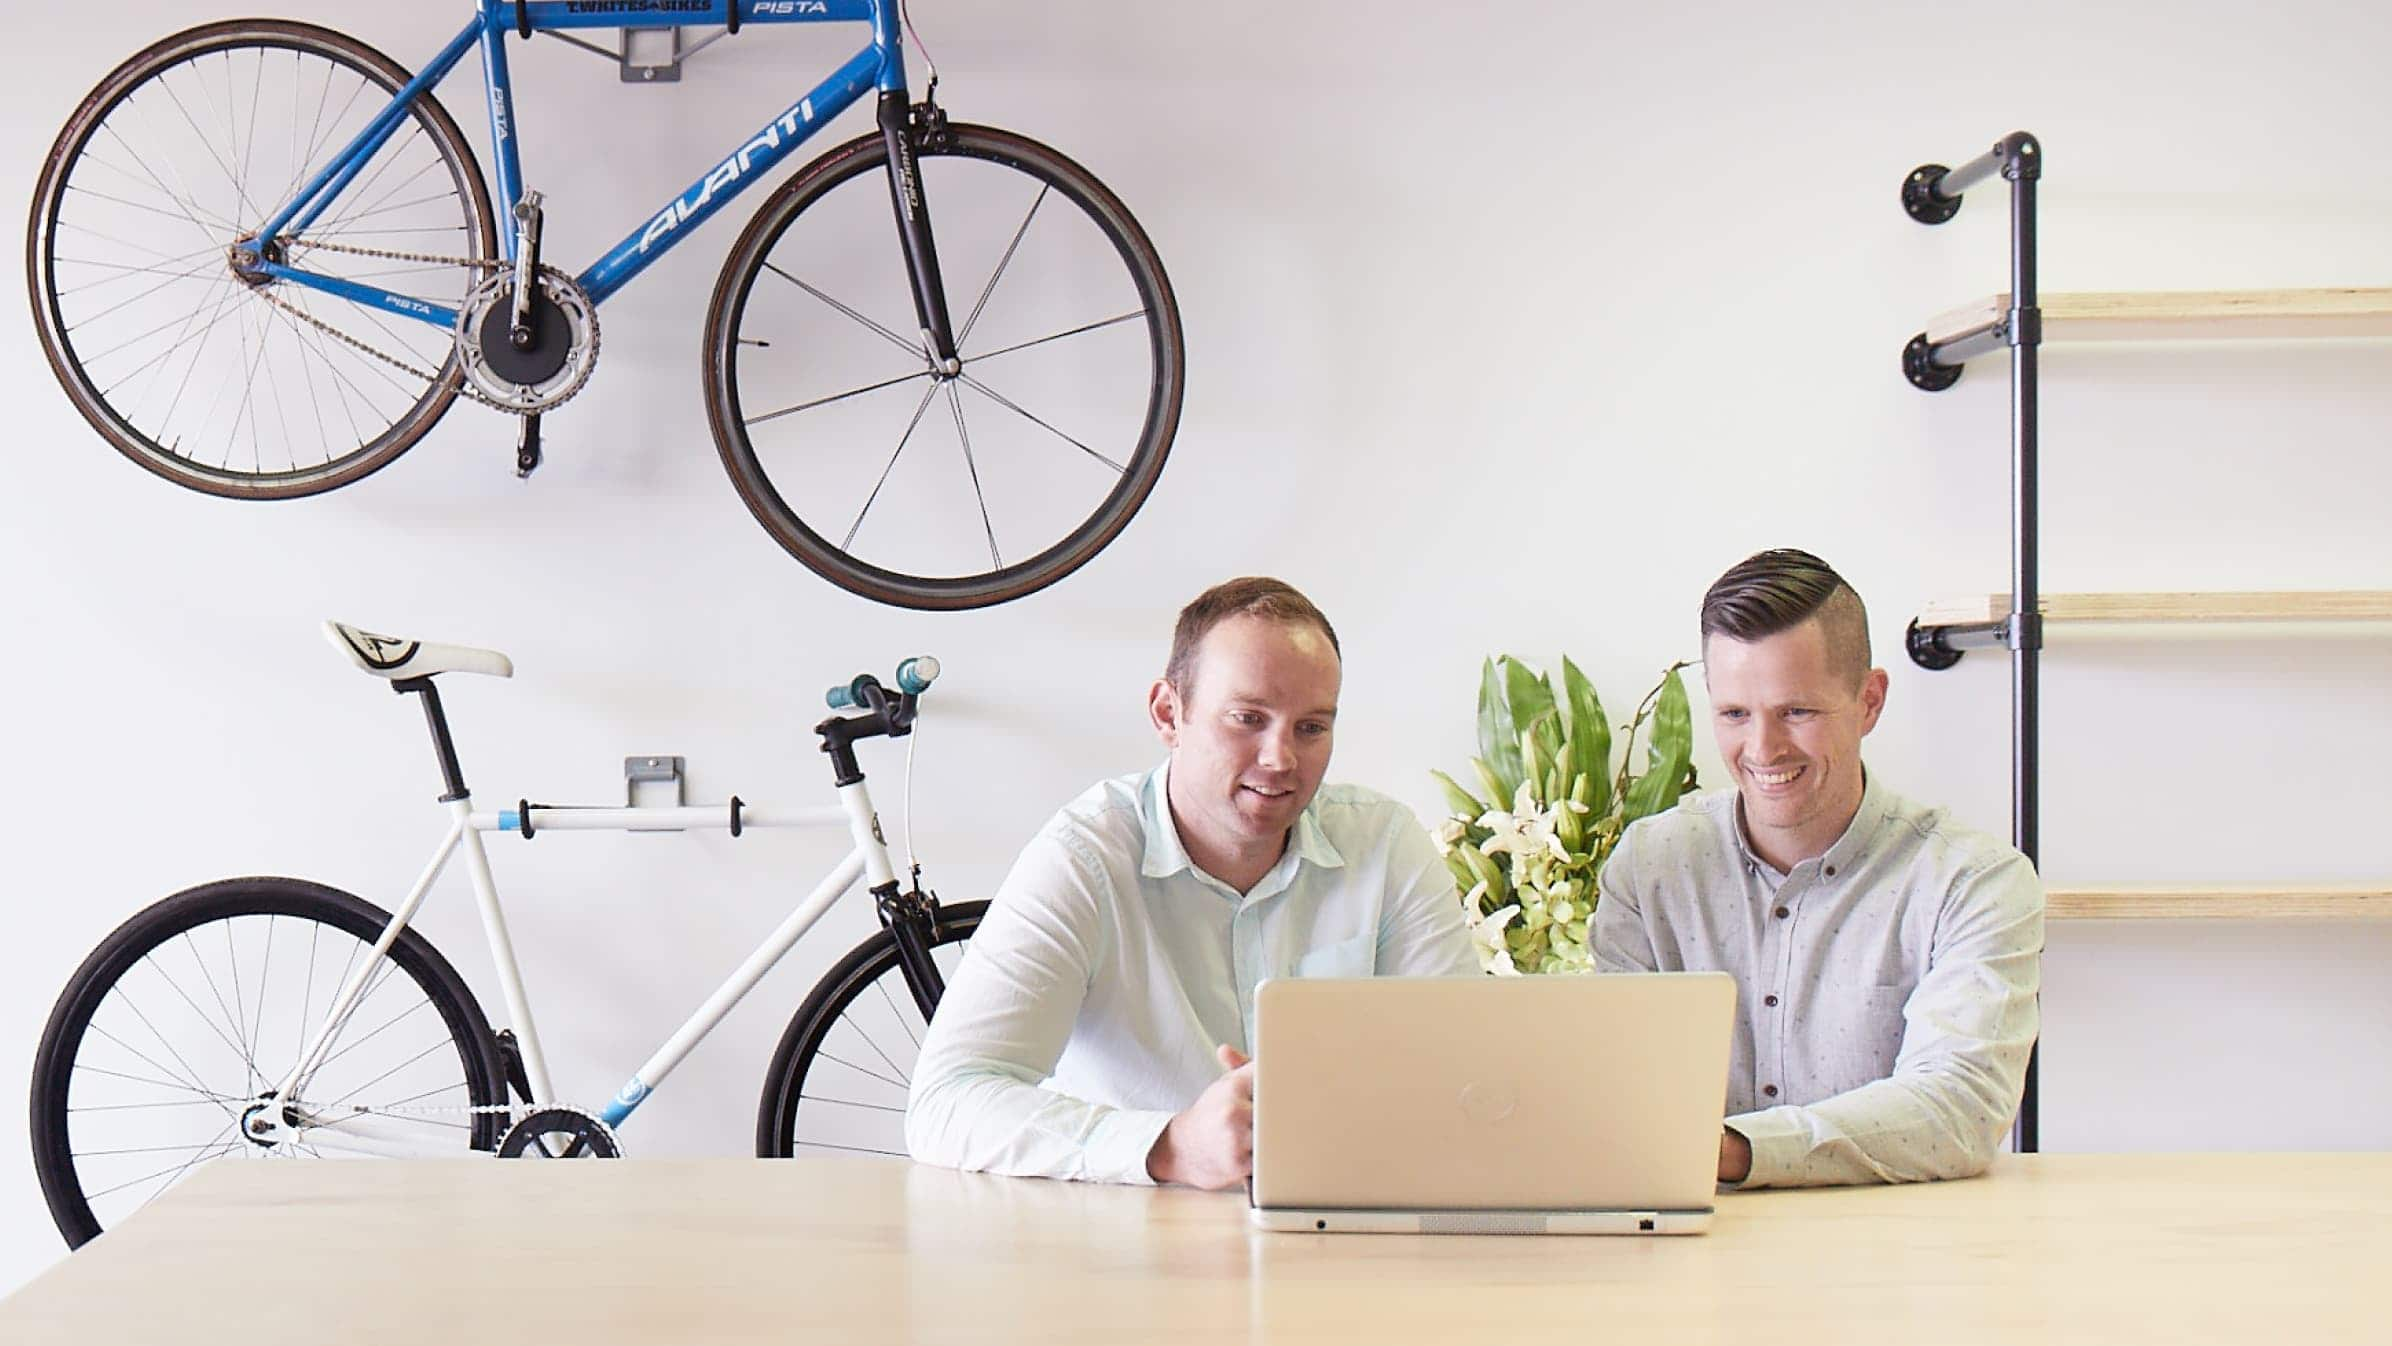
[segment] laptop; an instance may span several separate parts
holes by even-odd
[[[1687,1234],[1706,1231],[1712,1212],[1736,988],[1731,976],[1715,973],[1268,980],[1256,991],[1253,1222],[1266,1229],[1305,1232]]]

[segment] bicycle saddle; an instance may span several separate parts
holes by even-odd
[[[323,626],[328,639],[344,651],[361,670],[386,679],[423,677],[450,671],[512,677],[512,662],[503,653],[461,646],[439,644],[376,634],[340,622],[327,621]]]

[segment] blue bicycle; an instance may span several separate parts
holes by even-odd
[[[816,157],[771,193],[729,252],[704,323],[703,380],[709,423],[726,469],[752,513],[784,548],[834,583],[878,601],[934,610],[983,606],[1027,594],[1070,574],[1119,533],[1152,490],[1177,426],[1185,377],[1177,305],[1154,246],[1114,194],[1064,155],[1014,133],[949,121],[936,101],[937,72],[918,103],[906,89],[901,0],[477,0],[474,18],[416,75],[355,38],[307,23],[248,19],[204,25],[157,42],[109,74],[75,112],[45,162],[27,231],[30,292],[45,353],[79,411],[114,447],[159,476],[213,495],[258,499],[319,493],[367,477],[418,441],[459,395],[519,417],[518,474],[540,464],[540,418],[582,389],[600,353],[598,307],[865,94],[877,90],[877,128]],[[543,195],[524,187],[506,39],[640,22],[674,24],[865,23],[870,42],[573,276],[542,261]],[[475,49],[482,57],[502,228],[480,163],[432,89]]]

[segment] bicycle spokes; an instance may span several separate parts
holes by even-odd
[[[1176,392],[1177,369],[1155,303],[1160,279],[1132,266],[1117,223],[1069,169],[981,147],[972,128],[958,128],[954,142],[922,154],[919,167],[944,274],[959,300],[958,368],[943,369],[917,333],[908,272],[886,225],[886,186],[875,173],[857,173],[805,195],[755,258],[729,342],[739,445],[788,513],[801,557],[810,542],[856,568],[935,587],[1053,566],[1101,529],[1117,528],[1159,464],[1160,401]]]

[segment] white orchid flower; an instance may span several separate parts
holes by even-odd
[[[1547,854],[1567,862],[1572,856],[1555,831],[1551,814],[1523,806],[1514,811],[1491,810],[1477,819],[1477,825],[1492,830],[1495,834],[1479,845],[1482,852],[1491,855],[1507,851],[1520,861]]]
[[[1433,832],[1433,837],[1441,856],[1450,854],[1456,844],[1463,840],[1467,833],[1468,823],[1464,818],[1453,816],[1442,820]]]
[[[1505,928],[1521,913],[1517,904],[1509,905],[1479,917],[1474,904],[1468,910],[1472,914],[1469,923],[1471,936],[1479,954],[1483,970],[1497,976],[1521,976],[1514,964],[1504,936]]]

